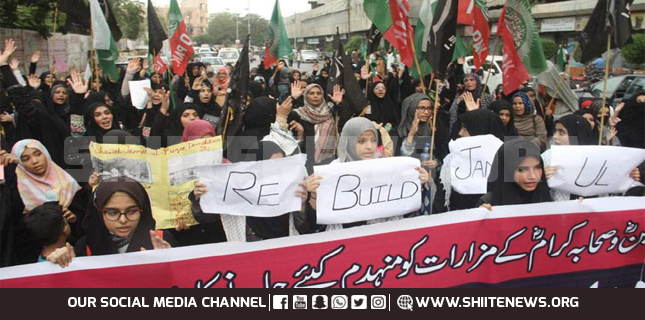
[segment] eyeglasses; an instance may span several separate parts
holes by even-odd
[[[132,208],[130,209],[129,209],[125,212],[121,212],[117,210],[113,210],[113,209],[102,211],[103,214],[107,220],[112,221],[117,221],[121,219],[119,218],[123,215],[125,216],[127,220],[132,221],[136,221],[140,219],[141,211],[141,209],[137,208]]]
[[[415,110],[422,112],[430,112],[433,110],[430,108],[418,108]]]

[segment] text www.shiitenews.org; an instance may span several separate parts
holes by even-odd
[[[484,308],[488,307],[495,308],[547,308],[551,307],[577,308],[579,305],[577,297],[555,297],[551,298],[543,297],[416,297],[417,306],[423,308],[433,307],[436,308],[448,307],[453,308]]]

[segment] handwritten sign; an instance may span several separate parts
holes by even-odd
[[[415,168],[420,166],[420,160],[407,157],[389,158],[342,163],[314,167],[314,174],[323,177],[317,192],[317,224],[332,224],[349,223],[396,216],[406,214],[420,209],[422,190],[419,178],[419,173]]]
[[[557,174],[547,181],[551,188],[582,196],[592,196],[611,193],[625,193],[634,182],[629,176],[630,172],[645,160],[645,150],[633,148],[606,146],[552,146],[551,157],[551,167],[558,167]]]
[[[501,140],[492,135],[485,135],[481,136],[467,137],[451,141],[449,144],[451,159],[450,165],[451,183],[453,189],[462,194],[483,194],[487,192],[487,183],[495,155],[503,143]]]
[[[232,164],[196,167],[196,172],[200,182],[206,184],[208,192],[201,197],[200,204],[204,213],[217,213],[241,216],[274,217],[287,213],[301,210],[302,202],[301,198],[296,197],[295,193],[305,178],[305,170],[306,154],[300,154],[289,157],[255,162],[243,162]]]
[[[201,166],[220,164],[222,160],[222,142],[221,137],[214,137],[191,141],[156,150],[137,145],[126,145],[90,143],[90,150],[93,169],[105,179],[113,177],[126,176],[138,181],[145,187],[151,199],[153,212],[156,223],[156,229],[163,229],[174,228],[181,219],[188,227],[197,224],[192,215],[191,206],[188,195],[194,188],[194,182],[198,179],[195,168]]]

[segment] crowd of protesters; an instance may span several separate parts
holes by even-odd
[[[645,148],[645,91],[614,107],[598,101],[580,107],[566,92],[551,97],[545,88],[554,84],[534,81],[520,85],[518,91],[505,96],[499,88],[489,88],[479,74],[464,74],[459,59],[446,81],[430,83],[430,75],[422,82],[411,77],[407,68],[391,61],[385,52],[372,53],[369,65],[355,54],[351,66],[369,104],[362,109],[347,103],[344,88],[333,84],[331,59],[315,65],[310,75],[293,68],[284,59],[267,68],[262,64],[250,71],[247,105],[243,109],[242,127],[234,144],[226,146],[224,163],[274,159],[302,153],[307,155],[306,174],[295,196],[302,199],[302,210],[273,218],[235,217],[201,210],[200,199],[209,190],[197,180],[193,191],[188,196],[197,225],[188,227],[179,222],[175,229],[156,230],[151,200],[142,184],[126,176],[104,177],[89,171],[85,179],[76,179],[66,171],[72,167],[64,148],[67,139],[89,137],[95,141],[137,144],[155,149],[216,135],[218,126],[226,118],[223,110],[233,71],[230,65],[215,71],[201,62],[189,63],[185,76],[170,76],[148,71],[148,61],[132,58],[117,82],[103,76],[99,69],[88,81],[75,70],[36,71],[40,53],[34,53],[26,71],[11,56],[17,47],[9,39],[0,54],[2,147],[0,162],[4,167],[4,182],[0,187],[0,266],[5,266],[48,261],[67,267],[75,256],[102,255],[229,241],[255,241],[318,232],[480,207],[493,211],[495,206],[573,200],[581,197],[550,189],[547,182],[559,169],[550,165],[552,145],[598,145]],[[421,210],[400,216],[341,225],[319,225],[316,220],[317,203],[329,200],[317,196],[322,177],[313,174],[313,166],[401,156],[423,160],[417,170],[423,190]],[[453,139],[491,134],[503,141],[492,166],[496,179],[489,182],[486,194],[461,194],[451,187],[449,170],[452,157],[447,144]],[[150,79],[147,105],[142,109],[133,107],[128,82]],[[605,196],[643,196],[643,165],[632,170],[633,187],[626,193]],[[558,114],[559,105],[573,104],[576,110]],[[423,157],[426,145],[434,141],[432,158]]]

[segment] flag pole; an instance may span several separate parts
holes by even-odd
[[[55,54],[56,40],[56,36],[55,36],[57,25],[57,19],[59,10],[58,8],[58,4],[56,4],[57,8],[56,6],[54,17],[53,26],[52,40],[54,48],[54,52]],[[54,54],[52,53],[50,57],[51,57],[49,69],[51,71],[53,71],[54,63],[55,63],[54,59]],[[55,77],[54,73],[51,74]],[[48,51],[50,51],[49,48],[48,46]]]
[[[546,107],[549,108],[555,101],[559,93],[559,91],[566,77],[566,74],[560,77],[558,84],[555,91],[554,95],[549,103]],[[576,46],[575,46],[571,56],[570,57],[574,55],[579,47],[579,43],[576,43]],[[547,117],[546,116],[545,110],[542,110],[543,116],[543,117]],[[570,65],[568,69],[570,70]]]
[[[485,81],[482,92],[482,96],[486,91],[487,87],[490,76],[491,75],[491,71],[495,62],[495,57],[500,36],[497,36],[494,43],[493,48],[493,53],[491,59],[491,63],[488,70],[488,74]],[[487,57],[485,57],[485,62],[487,61]]]
[[[421,70],[417,55],[416,54],[416,50],[414,42],[414,40],[411,33],[409,32],[408,31],[409,36],[409,40],[410,40],[414,58],[414,60],[417,70],[420,82],[422,86],[423,93],[426,94],[426,87],[423,80],[423,76]],[[398,74],[398,69],[397,72]]]
[[[603,91],[602,106],[600,110],[601,117],[601,121],[600,125],[598,129],[600,133],[599,136],[599,146],[602,145],[604,122],[605,117],[602,113],[603,109],[605,108],[606,102],[607,85],[609,73],[609,67],[611,59],[611,33],[609,33],[607,43],[607,57],[605,63],[604,87]]]
[[[435,79],[436,83],[435,98],[433,111],[432,128],[432,134],[430,148],[430,160],[434,159],[433,158],[435,146],[436,126],[436,124],[437,112],[440,105],[439,102],[438,91],[439,93],[439,87],[440,79]]]

